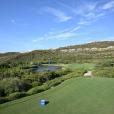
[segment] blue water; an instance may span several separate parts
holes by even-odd
[[[54,71],[59,70],[63,67],[59,66],[40,66],[37,68],[33,68],[33,70],[38,72],[49,71]]]

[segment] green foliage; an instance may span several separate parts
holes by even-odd
[[[32,87],[38,86],[42,85],[42,83],[37,81],[33,81],[35,82],[32,82]]]
[[[26,92],[16,92],[11,94],[7,97],[9,101],[19,99],[17,98],[21,98],[27,96]]]
[[[28,91],[29,92],[26,92],[30,95],[36,93],[38,93],[44,91],[48,89],[52,86],[53,86],[57,85],[61,83],[61,81],[52,81],[48,84],[45,82],[49,82],[49,81],[54,79],[59,78],[71,72],[71,70],[67,69],[55,71],[36,72],[30,72],[29,70],[25,69],[23,69],[23,65],[21,62],[18,67],[16,66],[14,67],[13,65],[12,69],[10,68],[5,67],[0,69],[1,80],[0,81],[0,96],[3,97],[8,97],[10,101],[11,100],[19,98],[18,95],[20,94],[16,92],[24,92]],[[8,62],[8,66],[10,64],[12,64]],[[13,97],[14,94],[14,99]],[[29,91],[27,90],[31,90]]]
[[[28,95],[30,95],[42,92],[50,88],[45,84],[46,85],[38,86],[37,86],[33,88],[28,91],[27,92]]]
[[[25,91],[31,88],[31,85],[26,82],[23,81],[17,78],[7,78],[2,80],[1,79],[0,85],[4,91],[5,95],[8,95],[14,92]],[[2,92],[1,94],[3,94]]]
[[[0,104],[10,101],[8,99],[4,97],[0,97]]]
[[[16,77],[2,78],[4,79],[0,81],[0,96],[3,97],[5,96],[8,97],[8,100],[13,100],[21,97],[19,92],[26,92],[27,90],[27,95],[31,95],[37,93],[39,93],[46,90],[50,88],[58,85],[64,81],[68,79],[73,77],[77,77],[82,76],[85,71],[83,68],[79,68],[74,72],[75,71],[69,68],[71,67],[64,67],[64,69],[55,71],[49,71],[33,73],[31,72],[24,72],[20,78],[18,78],[19,73]],[[19,67],[15,67],[12,71],[14,75],[14,72],[17,72],[17,74],[21,69]],[[10,75],[14,76],[12,74],[12,73]],[[8,71],[9,73],[9,68]],[[8,96],[9,94],[9,98]],[[15,70],[16,68],[16,71]]]
[[[107,67],[103,68],[94,70],[93,74],[95,75],[93,76],[99,77],[103,77],[114,78],[114,68],[110,68]]]
[[[3,88],[3,87],[0,86],[0,97],[1,97],[5,96],[5,92]]]
[[[0,66],[0,68],[10,68],[10,65],[7,63],[1,63]]]
[[[66,80],[71,78],[82,77],[86,71],[85,69],[78,69],[74,71],[75,72],[69,73],[69,74],[64,76],[64,77],[61,78],[64,80]]]
[[[53,87],[54,87],[62,83],[63,82],[62,78],[56,78],[58,79],[51,80],[45,83],[50,87],[48,88]]]
[[[66,69],[56,71],[57,74],[61,75],[65,75],[71,73],[73,71],[69,68],[64,68]]]
[[[103,77],[114,78],[114,61],[112,60],[106,60],[104,61],[102,63],[102,61],[97,64],[93,72],[93,75],[97,77]]]
[[[106,67],[113,67],[114,65],[114,60],[106,60],[103,62],[99,62],[97,65],[97,67],[101,67],[99,68]]]

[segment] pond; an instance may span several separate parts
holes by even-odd
[[[32,71],[38,72],[49,71],[54,71],[62,69],[62,67],[60,66],[53,66],[55,65],[50,66],[46,65],[48,66],[42,65],[40,66],[37,67],[39,68],[32,68]]]

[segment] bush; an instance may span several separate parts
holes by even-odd
[[[114,78],[114,68],[110,68],[106,67],[108,68],[95,69],[93,73],[94,76],[103,77],[105,77]]]
[[[48,86],[47,84],[43,84],[45,85],[35,87],[31,89],[26,93],[29,95],[30,95],[42,92],[50,88]]]
[[[0,104],[7,102],[8,102],[8,99],[4,97],[0,97]]]
[[[60,74],[53,71],[49,71],[41,73],[41,77],[40,75],[39,78],[40,82],[44,83],[45,82],[56,78],[62,76]]]
[[[5,93],[3,88],[1,86],[0,89],[0,97],[6,96],[5,95]]]
[[[9,102],[10,101],[13,100],[27,96],[26,92],[17,92],[10,94],[8,97]]]
[[[4,90],[5,94],[8,95],[11,93],[18,91],[19,91],[19,89],[18,85],[20,85],[19,82],[20,84],[20,80],[16,78],[6,78],[8,79],[3,79],[0,84],[0,85]]]
[[[107,60],[103,61],[102,63],[102,61],[96,65],[96,66],[93,73],[94,76],[103,77],[105,77],[114,78],[114,69],[113,64],[114,66],[113,62],[114,64],[114,60]]]
[[[6,78],[8,79],[3,79],[0,83],[0,85],[4,91],[5,95],[8,95],[15,92],[25,91],[31,88],[32,86],[28,83],[17,78]]]
[[[22,80],[21,83],[20,87],[20,91],[25,91],[29,90],[32,86],[31,83],[27,82]]]
[[[58,85],[62,83],[63,80],[60,78],[58,78],[47,82],[46,83],[49,87],[53,87]]]
[[[47,81],[52,80],[56,78],[62,77],[62,76],[67,74],[71,72],[71,70],[69,69],[65,69],[65,70],[51,71],[44,72],[39,75],[39,82],[44,83]]]
[[[35,81],[33,82],[32,83],[32,87],[34,87],[42,85],[42,83],[40,82]]]
[[[107,60],[103,62],[99,62],[97,65],[97,67],[112,67],[114,64],[114,60]]]
[[[69,74],[62,77],[62,80],[66,80],[72,78],[79,77],[83,76],[85,72],[88,72],[84,69],[77,69],[77,70]]]
[[[56,71],[56,73],[60,75],[60,76],[65,75],[72,72],[71,69],[67,68],[67,69]]]

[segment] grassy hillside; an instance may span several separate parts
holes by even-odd
[[[35,113],[40,114],[113,114],[114,110],[113,105],[114,107],[114,90],[113,92],[114,86],[114,79],[102,78],[75,78],[68,80],[56,87],[44,92],[40,94],[38,94],[24,98],[14,101],[0,105],[0,114],[37,114]],[[49,105],[48,103],[45,107],[41,107],[39,104],[40,99],[44,99],[49,100]]]
[[[66,63],[83,62],[91,62],[96,60],[100,60],[99,61],[103,59],[110,59],[114,58],[114,41],[106,41],[102,42],[94,42],[86,44],[80,45],[69,46],[56,49],[44,50],[35,50],[31,52],[25,53],[21,53],[15,54],[13,53],[0,55],[0,62],[4,62],[3,61],[7,62],[20,63],[25,62],[23,63],[38,62],[48,62],[49,58],[52,62],[57,63]]]
[[[74,49],[79,48],[94,48],[92,47],[101,48],[105,48],[109,46],[114,46],[114,41],[103,41],[99,42],[93,42],[85,44],[77,45],[69,46],[60,48],[60,49],[64,49],[71,48],[69,49],[76,48]]]
[[[9,60],[9,61],[13,58],[14,58],[20,54],[19,52],[9,52],[5,53],[0,53],[0,62],[4,62]]]

